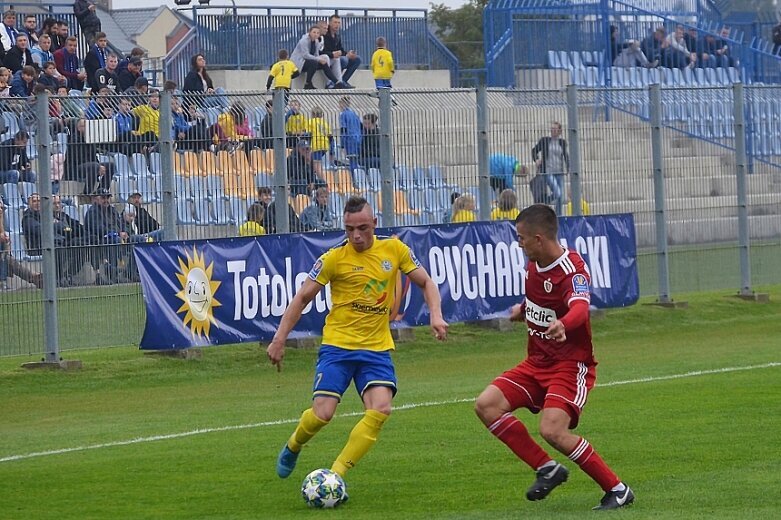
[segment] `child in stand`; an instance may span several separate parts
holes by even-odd
[[[0,97],[9,97],[10,93],[10,77],[11,79],[10,69],[4,67],[0,67]]]
[[[288,59],[288,51],[282,48],[278,53],[279,60],[272,66],[267,81],[266,89],[270,91],[273,81],[275,89],[283,89],[285,93],[285,105],[288,105],[289,93],[293,79],[297,77],[300,73],[294,63]]]
[[[392,54],[387,48],[386,38],[382,37],[377,37],[376,42],[377,48],[372,56],[370,67],[375,80],[375,86],[378,91],[382,89],[391,89],[391,79],[395,71],[395,67]],[[392,99],[394,107],[397,103]]]
[[[311,117],[308,121],[308,133],[310,136],[313,167],[318,175],[322,175],[322,159],[328,154],[328,165],[334,162],[334,140],[330,126],[324,118],[324,110],[316,105],[311,111]]]

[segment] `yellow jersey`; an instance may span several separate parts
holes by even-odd
[[[329,138],[332,134],[330,126],[324,119],[319,117],[317,118],[313,118],[308,121],[308,131],[311,136],[310,143],[312,152],[323,151],[328,151],[330,147],[330,142]]]
[[[399,271],[408,274],[421,266],[413,252],[397,238],[375,236],[372,246],[367,251],[359,252],[347,241],[323,254],[316,262],[309,274],[309,278],[322,285],[331,284],[332,307],[326,319],[321,343],[351,350],[387,351],[395,348],[389,327],[390,315],[394,302]]]
[[[234,116],[230,113],[221,113],[218,117],[217,123],[220,127],[225,137],[226,138],[234,141],[247,139],[247,136],[238,134],[236,127],[236,122]],[[215,142],[219,142],[218,136],[215,135]]]
[[[476,220],[475,212],[468,210],[459,210],[452,218],[450,223],[459,223],[472,222]]]
[[[388,50],[383,48],[378,48],[373,54],[370,67],[371,70],[375,79],[383,79],[388,80],[392,78],[395,70],[392,53]]]
[[[239,229],[239,236],[245,237],[248,236],[259,236],[266,235],[266,231],[262,225],[256,222],[252,221],[248,221],[241,225]]]
[[[271,67],[270,74],[275,80],[275,88],[283,88],[290,89],[292,81],[292,76],[298,69],[292,61],[288,60],[282,60],[277,62]]]
[[[287,134],[292,135],[301,135],[306,133],[308,129],[308,123],[307,119],[305,115],[299,112],[287,118],[285,126],[285,130]]]
[[[497,207],[492,210],[491,215],[491,220],[495,221],[500,220],[513,220],[513,222],[521,211],[516,208],[509,210],[502,210]]]
[[[139,126],[137,131],[137,135],[142,135],[148,132],[152,132],[159,138],[159,126],[160,112],[148,105],[140,105],[132,110],[132,113],[139,118]]]

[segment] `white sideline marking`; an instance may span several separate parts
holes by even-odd
[[[180,438],[209,433],[248,429],[288,424],[296,424],[300,419],[294,418],[239,425],[205,428],[184,432],[135,438],[127,440],[37,452],[8,456],[0,458],[0,463],[61,454],[135,444]],[[770,362],[765,364],[694,371],[678,374],[640,378],[636,379],[609,382],[597,385],[599,387],[607,387],[679,379],[699,376],[777,367],[781,366],[781,362]],[[393,407],[394,411],[462,403],[473,402],[476,398],[463,398],[459,399],[403,404]],[[363,415],[363,411],[340,414],[337,417],[352,417]]]

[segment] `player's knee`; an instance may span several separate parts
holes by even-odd
[[[381,403],[383,404],[376,405],[371,409],[373,409],[387,416],[391,415],[392,408],[390,403]]]
[[[497,419],[501,415],[501,411],[495,399],[494,399],[484,391],[476,400],[474,409],[476,414],[481,420],[491,422]]]
[[[542,421],[540,424],[540,435],[550,444],[555,447],[557,447],[562,444],[567,434],[567,429],[562,427],[557,423],[549,421]]]

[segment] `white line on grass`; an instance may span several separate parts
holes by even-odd
[[[298,423],[299,418],[294,418],[239,425],[205,428],[184,432],[135,438],[127,440],[37,452],[8,456],[0,458],[0,463],[61,454],[120,446],[174,439],[209,433],[239,430]],[[596,386],[600,387],[607,387],[679,379],[699,376],[777,367],[781,366],[781,362],[770,362],[765,364],[695,371],[663,376],[654,376],[628,380],[608,382]],[[463,403],[474,402],[475,398],[463,398],[459,399],[403,404],[394,406],[394,411]],[[338,415],[341,417],[352,417],[363,415],[363,412],[352,412]]]

